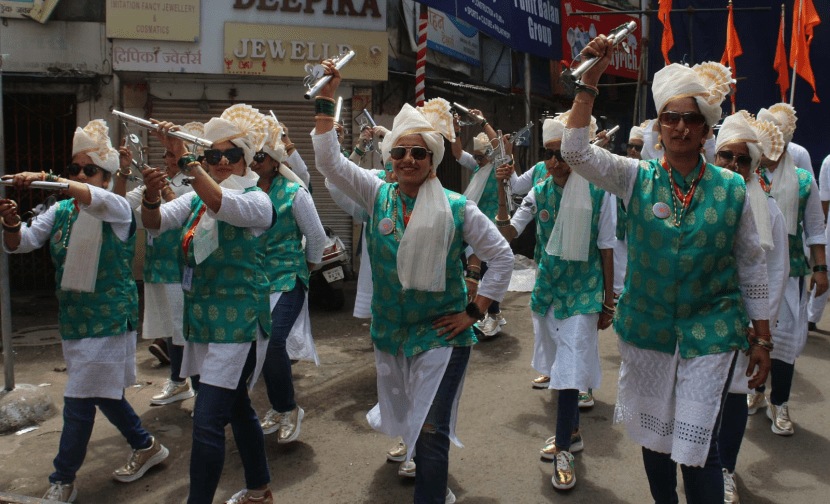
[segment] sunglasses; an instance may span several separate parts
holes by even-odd
[[[633,149],[638,152],[641,152],[643,148],[643,145],[628,143],[627,145],[627,149]]]
[[[737,164],[743,167],[750,167],[752,163],[752,158],[747,155],[739,155],[735,156],[734,152],[723,150],[725,151],[718,151],[716,155],[728,163],[730,163],[735,159]]]
[[[659,116],[659,120],[662,125],[672,126],[676,126],[682,119],[685,125],[689,126],[698,127],[705,124],[705,116],[698,112],[685,112],[683,113],[671,111],[664,111]]]
[[[269,155],[264,152],[256,152],[253,157],[253,161],[257,163],[261,163],[265,161]]]
[[[78,176],[82,170],[87,177],[92,177],[96,175],[99,171],[104,172],[103,168],[100,167],[93,164],[89,164],[82,166],[76,163],[72,163],[67,166],[67,172],[69,176]]]
[[[554,157],[558,160],[558,161],[563,162],[564,160],[561,154],[561,150],[557,149],[558,150],[545,149],[544,153],[543,154],[543,159],[547,161]]]
[[[401,160],[409,153],[414,160],[424,160],[427,156],[432,154],[432,151],[420,146],[414,146],[406,147],[399,146],[391,148],[390,152],[390,157],[394,160]]]
[[[204,151],[205,159],[209,165],[218,165],[223,157],[227,159],[229,164],[234,164],[240,161],[244,156],[243,148],[235,147],[223,151],[218,149],[209,149]]]

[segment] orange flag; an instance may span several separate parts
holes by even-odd
[[[671,63],[668,55],[670,50],[674,45],[674,39],[670,19],[670,12],[672,9],[672,0],[659,0],[658,19],[663,25],[663,31],[661,44],[661,48],[665,63],[667,66]]]
[[[795,69],[796,73],[807,81],[813,89],[814,93],[812,100],[815,104],[821,102],[817,96],[815,79],[810,62],[809,55],[810,46],[813,36],[814,27],[821,22],[812,0],[795,0],[794,4],[790,59],[788,64]]]
[[[733,78],[736,78],[736,70],[735,59],[743,54],[742,48],[734,23],[733,8],[731,0],[728,5],[728,12],[727,35],[725,49],[720,63],[729,66],[731,70]],[[730,97],[734,106],[735,103],[735,93],[733,92]],[[735,85],[733,85],[733,91],[735,90]]]
[[[776,52],[774,62],[774,67],[778,74],[777,85],[778,83],[781,93],[781,102],[786,102],[786,94],[790,85],[789,78],[787,57],[784,42],[784,36],[785,20],[784,3],[781,6],[781,17]]]

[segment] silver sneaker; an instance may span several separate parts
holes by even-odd
[[[278,431],[280,427],[281,423],[281,414],[274,409],[270,409],[265,415],[260,423],[263,434],[266,435],[271,434]]]
[[[447,489],[447,493],[445,499],[445,504],[455,504],[456,502],[456,497],[449,487]]]
[[[297,440],[300,434],[301,428],[301,423],[304,416],[304,411],[301,407],[297,406],[294,410],[281,414],[280,427],[278,435],[278,444],[285,444],[293,442]]]
[[[747,395],[747,400],[748,414],[751,415],[756,413],[759,409],[764,408],[768,405],[766,398],[764,393],[752,392]]]
[[[44,500],[48,500],[66,503],[70,503],[74,502],[77,496],[77,489],[74,483],[70,483],[64,484],[60,482],[51,483],[49,488],[42,498]]]
[[[398,475],[402,477],[409,478],[414,478],[416,475],[416,465],[413,460],[409,460],[400,464],[398,471]]]
[[[789,416],[788,407],[788,403],[785,402],[779,406],[769,403],[767,411],[767,416],[772,422],[771,429],[773,433],[782,436],[790,436],[794,434],[794,426]]]
[[[169,453],[168,449],[161,444],[155,437],[151,437],[152,442],[149,448],[137,450],[133,450],[127,464],[113,472],[113,478],[121,482],[131,482],[139,479],[152,467],[160,463],[168,457]]]
[[[164,405],[188,399],[194,397],[195,393],[187,379],[183,382],[176,382],[168,379],[165,384],[161,393],[153,396],[151,400],[151,405]]]
[[[393,448],[388,451],[386,456],[388,461],[393,462],[402,462],[406,459],[407,451],[407,445],[403,441],[399,441]]]
[[[501,324],[499,319],[504,320],[500,313],[498,314],[488,314],[484,320],[478,326],[484,337],[488,338],[496,336],[501,330]]]
[[[740,502],[740,500],[734,478],[734,473],[729,473],[727,469],[722,469],[723,473],[724,495],[724,504],[736,504]]]

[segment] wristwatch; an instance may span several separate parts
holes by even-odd
[[[475,302],[470,302],[465,309],[466,314],[478,321],[479,321],[485,318],[485,314],[483,313]]]

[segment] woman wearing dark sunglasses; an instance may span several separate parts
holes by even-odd
[[[372,427],[392,437],[401,436],[408,449],[406,459],[416,456],[415,503],[454,503],[456,498],[447,486],[449,443],[455,440],[455,407],[460,395],[471,346],[477,341],[470,327],[483,317],[491,301],[503,299],[512,269],[512,252],[493,224],[475,205],[460,195],[444,190],[434,173],[444,154],[444,138],[455,139],[448,103],[442,99],[430,100],[421,111],[406,104],[394,120],[392,131],[385,137],[397,183],[386,183],[341,156],[333,130],[333,98],[341,76],[329,59],[322,64],[332,78],[316,99],[316,135],[312,136],[318,168],[332,184],[351,195],[368,212],[367,239],[375,287],[372,302],[371,332],[378,371],[378,404],[367,416]],[[491,264],[474,301],[468,304],[460,255],[466,242],[481,259]]]
[[[776,159],[784,149],[784,139],[779,129],[770,122],[754,120],[746,111],[741,111],[724,119],[718,134],[716,149],[716,165],[740,173],[747,185],[747,197],[751,205],[762,248],[765,254],[769,281],[770,324],[774,326],[783,296],[790,266],[785,218],[773,198],[769,197],[761,184],[760,176],[756,171],[760,164],[762,155]],[[744,434],[748,415],[747,394],[751,392],[748,386],[749,377],[734,373],[724,405],[719,436],[719,449],[723,470],[725,503],[736,503],[740,501],[734,477],[738,453]],[[735,369],[745,368],[749,357],[739,352]]]
[[[193,191],[162,205],[160,193],[165,183],[165,172],[153,169],[144,170],[146,187],[142,205],[142,219],[145,226],[155,236],[170,229],[181,228],[182,288],[184,292],[183,333],[186,339],[181,376],[200,375],[200,384],[194,411],[188,504],[211,504],[217,488],[225,458],[225,428],[230,422],[244,470],[246,487],[226,502],[237,504],[252,502],[270,504],[274,500],[268,487],[270,478],[262,430],[248,394],[259,376],[266,354],[270,331],[269,286],[264,264],[264,243],[260,236],[273,226],[274,208],[268,196],[256,186],[258,177],[248,168],[267,137],[267,123],[258,111],[245,104],[236,104],[205,124],[204,138],[213,142],[212,148],[205,150],[206,172],[180,141],[171,141],[167,147],[182,159],[183,171],[192,178]],[[161,125],[163,131],[170,129],[169,122]]]
[[[49,476],[50,488],[42,498],[62,502],[73,502],[77,495],[76,474],[84,460],[92,431],[97,407],[129,442],[133,451],[127,464],[113,472],[113,478],[124,483],[140,479],[148,469],[166,459],[169,451],[142,427],[140,419],[124,397],[124,388],[135,383],[135,360],[138,296],[131,269],[135,239],[135,220],[125,199],[106,190],[112,175],[119,167],[119,153],[111,146],[106,123],[102,120],[93,120],[84,128],[77,128],[73,140],[72,162],[67,169],[68,180],[44,173],[23,172],[10,176],[17,189],[25,189],[33,181],[47,180],[68,183],[69,187],[64,191],[70,198],[57,203],[33,220],[31,226],[22,227],[16,206],[11,200],[0,200],[5,250],[12,253],[26,253],[48,244],[56,271],[60,329],[68,376],[64,397],[63,425],[58,453],[54,460],[55,472]]]
[[[770,337],[767,270],[744,181],[734,173],[707,163],[701,153],[705,139],[722,114],[721,104],[730,87],[731,72],[713,61],[690,68],[675,63],[655,73],[652,87],[658,119],[663,158],[638,162],[588,145],[587,127],[598,90],[596,85],[614,53],[606,36],[599,36],[582,51],[583,57],[597,57],[599,62],[584,75],[577,91],[562,146],[563,156],[576,172],[621,198],[628,211],[628,268],[624,290],[618,304],[615,325],[622,359],[616,419],[625,424],[630,437],[641,446],[652,498],[658,503],[676,502],[676,465],[680,463],[689,504],[723,502],[724,488],[717,443],[718,421],[738,351],[751,351],[746,372],[752,387],[765,380],[770,368]],[[745,328],[751,319],[755,334],[748,338]]]

